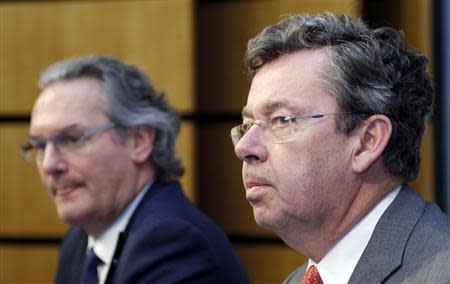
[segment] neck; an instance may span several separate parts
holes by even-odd
[[[340,204],[333,213],[328,215],[328,219],[323,221],[320,226],[306,224],[304,223],[287,226],[293,230],[287,232],[283,232],[278,235],[291,247],[307,256],[318,263],[332,247],[359,221],[363,218],[388,194],[401,184],[400,179],[391,178],[382,183],[360,183],[359,188],[353,199],[346,208]]]
[[[147,163],[140,168],[139,169],[132,178],[127,180],[133,180],[134,182],[126,184],[126,189],[121,193],[123,194],[120,199],[122,200],[121,205],[116,208],[111,208],[108,216],[102,216],[97,220],[89,220],[89,223],[80,225],[86,233],[96,239],[102,234],[115,222],[128,206],[132,201],[143,189],[146,184],[151,180],[155,178],[153,167]]]

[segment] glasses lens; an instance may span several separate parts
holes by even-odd
[[[37,151],[35,147],[29,142],[20,146],[21,153],[24,159],[28,162],[33,162],[37,161]]]
[[[237,144],[242,137],[243,136],[242,133],[241,125],[238,125],[231,129],[231,131],[230,135],[234,146]]]

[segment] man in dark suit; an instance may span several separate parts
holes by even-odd
[[[277,24],[266,28],[248,43],[246,62],[252,74],[252,82],[246,105],[243,110],[243,123],[233,128],[231,134],[236,154],[243,162],[243,179],[247,198],[253,208],[255,219],[258,224],[274,231],[290,246],[308,257],[310,261],[290,275],[284,283],[436,283],[450,283],[450,219],[435,205],[424,200],[407,184],[417,176],[419,170],[421,141],[432,109],[433,91],[425,57],[417,51],[408,48],[401,34],[390,28],[371,29],[359,21],[355,21],[348,17],[327,13],[321,16],[292,15]]]
[[[146,77],[136,68],[111,57],[92,56],[59,62],[49,67],[43,74],[40,80],[41,93],[33,106],[28,142],[22,146],[23,153],[30,160],[36,162],[40,176],[56,206],[58,217],[73,226],[63,240],[56,279],[56,283],[222,283],[249,283],[225,235],[218,227],[186,199],[177,180],[183,173],[181,163],[175,156],[175,141],[179,127],[178,117],[162,96],[155,91]]]

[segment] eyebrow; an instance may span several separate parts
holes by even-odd
[[[283,108],[288,109],[292,111],[299,112],[302,108],[301,106],[285,98],[280,98],[282,99],[278,99],[270,100],[261,107],[262,111],[262,113],[266,114],[270,114],[278,110]],[[242,117],[252,117],[251,112],[248,108],[249,107],[245,106],[242,111]]]
[[[247,106],[244,106],[242,112],[241,111],[241,116],[242,118],[246,117],[250,117],[251,115],[250,116],[250,111],[249,111]]]
[[[52,135],[49,136],[51,137],[57,135],[59,135],[63,133],[67,132],[75,129],[80,126],[77,124],[72,124],[70,125],[65,127],[57,131]],[[31,135],[29,133],[28,137],[33,140],[33,139],[37,140],[38,139],[43,139],[43,137]]]

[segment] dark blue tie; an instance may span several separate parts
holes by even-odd
[[[83,270],[83,284],[98,284],[99,282],[97,271],[97,268],[100,263],[102,263],[102,260],[97,256],[93,250],[94,249],[90,249],[87,254]]]

